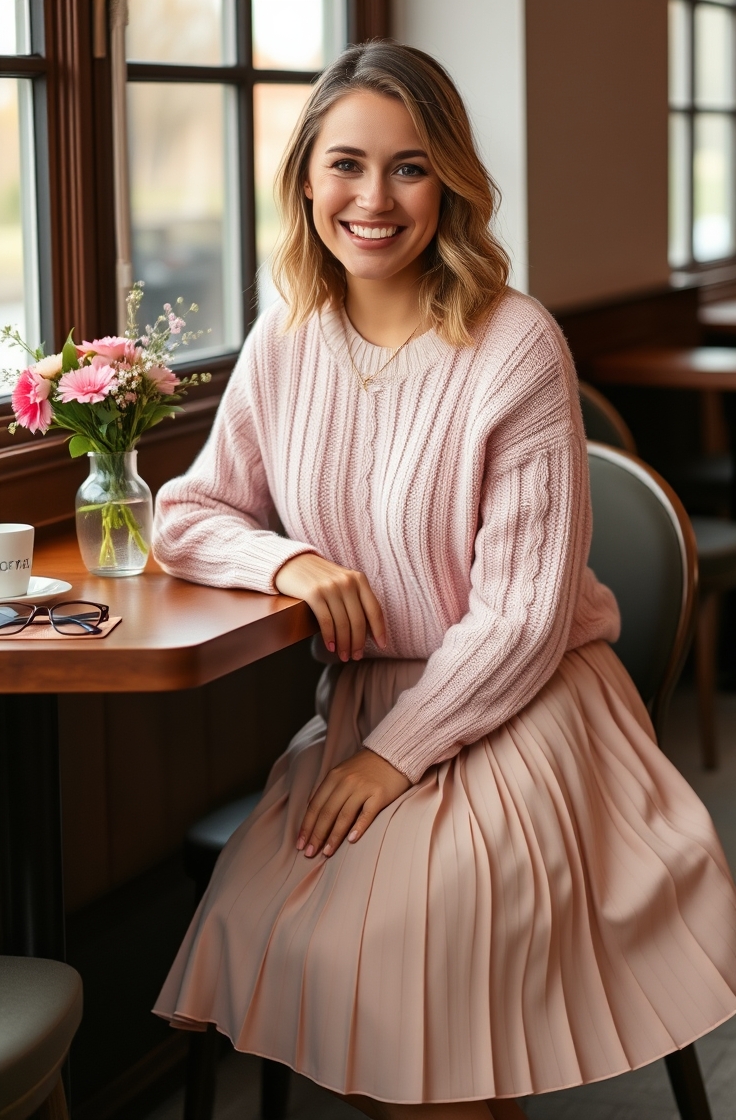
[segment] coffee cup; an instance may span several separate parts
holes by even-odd
[[[34,538],[34,527],[26,524],[12,523],[0,523],[0,599],[6,599],[27,594],[31,576]]]

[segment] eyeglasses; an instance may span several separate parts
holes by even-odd
[[[0,602],[0,638],[18,633],[30,624],[40,622],[39,615],[47,614],[51,626],[59,633],[70,635],[97,634],[101,633],[100,624],[109,620],[109,609],[107,605],[84,601],[74,601],[57,603],[50,606],[36,606],[24,603]]]

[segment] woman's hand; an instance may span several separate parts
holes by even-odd
[[[310,800],[297,840],[297,848],[311,858],[322,849],[326,857],[332,855],[347,835],[352,844],[361,837],[380,811],[399,797],[412,785],[409,779],[386,760],[369,749],[363,747],[358,753],[332,769],[321,783]]]
[[[386,648],[384,614],[364,574],[341,567],[311,552],[294,557],[281,566],[275,577],[275,586],[280,593],[305,600],[317,618],[325,646],[331,652],[337,651],[342,661],[359,660],[363,654],[367,633],[369,629],[380,649]]]

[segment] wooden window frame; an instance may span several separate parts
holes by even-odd
[[[70,326],[78,339],[109,334],[116,322],[114,197],[112,131],[112,91],[109,36],[104,57],[99,57],[100,26],[94,24],[108,8],[104,0],[31,0],[32,55],[0,57],[0,77],[34,77],[34,113],[40,260],[42,333],[48,348],[59,349]],[[70,459],[63,434],[35,437],[21,429],[11,437],[6,428],[12,416],[9,401],[0,405],[0,507],[3,521],[27,521],[42,530],[71,524],[75,492],[86,472],[86,462]],[[192,397],[174,423],[159,425],[141,441],[141,472],[155,491],[165,479],[185,469],[205,439],[236,357],[231,353],[199,363],[214,373],[209,386]],[[253,72],[246,67],[192,67],[129,62],[129,80],[176,80],[237,81],[243,98],[252,98]],[[390,0],[348,0],[348,41],[357,42],[389,34]],[[252,190],[249,195],[242,263],[245,289],[252,291],[255,275],[255,216]],[[305,82],[313,73],[257,71],[256,81]],[[247,134],[241,153],[242,182],[250,181],[253,174],[253,137]],[[250,0],[236,0],[239,34],[249,45]],[[254,312],[249,298],[242,321],[250,325]],[[250,103],[241,119],[252,122]],[[245,44],[241,41],[238,58],[242,63]]]

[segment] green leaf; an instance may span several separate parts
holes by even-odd
[[[70,455],[75,458],[96,450],[95,446],[89,438],[77,434],[72,437],[69,443],[69,447]]]
[[[120,416],[120,412],[114,402],[104,402],[93,406],[93,410],[96,417],[102,425],[107,426]]]
[[[72,340],[73,328],[71,329],[62,350],[62,373],[79,368],[79,364],[76,347]]]

